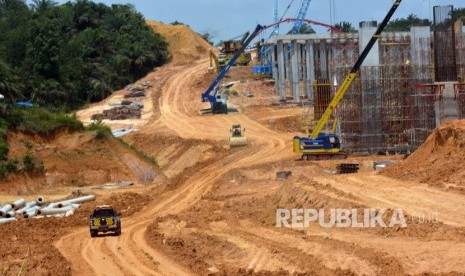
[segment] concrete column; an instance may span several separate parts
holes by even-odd
[[[361,54],[365,47],[371,39],[373,35],[377,30],[377,26],[376,21],[372,21],[368,22],[361,22],[359,26],[360,26],[359,33],[359,45]],[[375,44],[367,56],[362,64],[364,66],[376,66],[380,64],[379,43],[375,43]]]
[[[431,56],[431,31],[429,26],[425,26],[423,27],[411,27],[410,32],[411,37],[410,56],[410,65],[414,67],[412,67],[412,77],[416,83],[430,82],[428,81],[434,77],[429,67],[432,63]]]
[[[306,49],[306,80],[304,86],[306,86],[306,91],[308,96],[308,100],[313,103],[314,99],[313,83],[315,79],[314,55],[313,45],[314,44],[310,41],[306,41],[305,47]]]
[[[271,58],[272,76],[272,77],[275,81],[275,95],[279,95],[278,73],[277,55],[276,54],[277,47],[276,44],[272,44],[271,46],[270,44]]]
[[[297,42],[297,40],[292,40],[291,45],[291,76],[290,81],[291,89],[291,93],[295,102],[299,102],[300,100],[299,85],[299,63],[298,56],[299,48]]]
[[[277,43],[277,56],[278,74],[278,78],[277,80],[280,99],[285,101],[286,100],[285,79],[285,66],[284,49],[284,45],[282,40],[278,40]]]

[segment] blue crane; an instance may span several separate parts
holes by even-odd
[[[296,18],[297,20],[297,22],[296,20],[292,29],[291,28],[291,33],[294,34],[298,33],[302,27],[303,21],[307,13],[311,0],[303,0],[300,7],[299,12]]]
[[[219,93],[219,84],[226,74],[246,48],[252,41],[255,38],[265,29],[269,27],[267,26],[257,25],[253,33],[247,36],[244,36],[243,42],[241,47],[223,68],[207,89],[202,95],[202,102],[209,102],[211,106],[211,111],[213,114],[228,113],[227,104],[227,99],[222,97]]]

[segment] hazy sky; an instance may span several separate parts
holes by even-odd
[[[152,0],[103,0],[95,2],[102,2],[108,5],[131,3],[135,5],[137,10],[143,14],[146,18],[169,23],[177,20],[191,26],[195,31],[200,32],[211,30],[217,33],[216,40],[231,39],[255,28],[257,24],[267,25],[273,22],[273,13],[275,0]],[[331,23],[343,21],[349,21],[356,27],[360,21],[374,20],[381,21],[392,4],[394,0],[333,0],[335,7],[335,21],[331,22],[330,0],[311,0],[306,18],[327,23]],[[454,7],[465,7],[465,0],[404,0],[396,12],[394,18],[407,16],[412,13],[421,18],[432,18],[432,6],[437,5],[454,5]],[[302,0],[280,0],[280,17],[288,5],[292,2],[291,7],[285,17],[296,17]],[[281,33],[286,32],[290,29],[290,25],[282,25]],[[325,32],[325,30],[314,27],[319,32]],[[54,0],[60,3],[68,2],[63,0]]]

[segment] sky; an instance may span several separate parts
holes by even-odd
[[[227,40],[236,38],[248,31],[253,31],[257,24],[268,25],[273,22],[274,0],[150,0],[93,0],[107,5],[133,3],[137,10],[143,14],[145,18],[166,23],[170,23],[176,20],[188,25],[195,31],[201,33],[207,31],[216,33],[217,35],[214,41]],[[373,20],[382,21],[394,0],[312,0],[305,18],[330,24],[345,21],[351,22],[353,26],[358,27],[358,22]],[[452,5],[456,8],[465,7],[465,0],[404,0],[392,18],[405,17],[412,13],[421,18],[428,18],[432,20],[432,10],[434,5]],[[279,0],[279,16],[281,17],[289,4],[292,4],[285,17],[296,17],[301,4],[302,0]],[[279,33],[285,33],[291,29],[292,25],[282,25]],[[313,28],[318,32],[322,33],[326,31],[318,27]],[[69,2],[66,0],[54,0],[59,3]],[[333,21],[331,14],[336,15]],[[335,8],[331,9],[331,1]]]

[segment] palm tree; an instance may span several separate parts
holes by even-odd
[[[335,24],[335,27],[341,31],[345,33],[357,32],[356,31],[356,30],[352,25],[350,22],[345,21]]]
[[[56,6],[58,3],[52,0],[32,0],[32,4],[30,4],[30,6],[34,12],[40,14]]]

